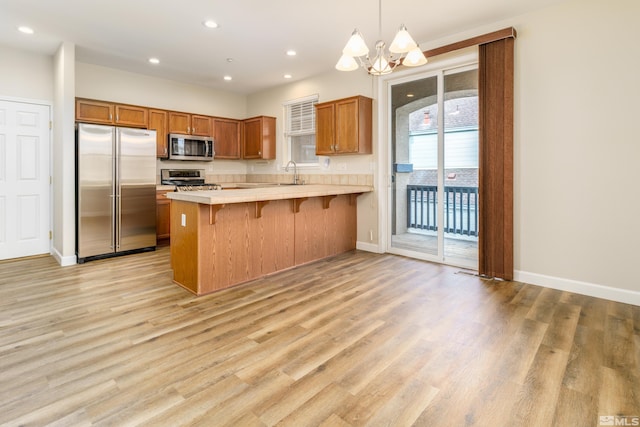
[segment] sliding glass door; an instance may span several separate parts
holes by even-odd
[[[391,165],[391,179],[390,252],[477,269],[478,207],[478,77],[477,66],[446,70],[439,70],[427,75],[390,85]]]

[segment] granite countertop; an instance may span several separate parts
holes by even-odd
[[[335,195],[364,193],[373,191],[373,187],[360,185],[327,185],[325,184],[293,185],[262,184],[258,183],[242,183],[241,188],[224,190],[206,191],[176,192],[171,192],[167,193],[167,197],[171,199],[204,204],[214,205],[232,203],[238,203],[302,198],[309,197],[317,197]]]

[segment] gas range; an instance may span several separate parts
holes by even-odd
[[[191,191],[214,190],[220,190],[223,188],[218,184],[205,183],[205,171],[202,169],[161,169],[161,184],[166,185],[176,185],[175,191],[180,192]]]
[[[218,184],[188,184],[184,185],[176,185],[175,192],[197,191],[220,190],[223,188]]]

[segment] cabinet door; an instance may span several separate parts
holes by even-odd
[[[150,109],[149,112],[149,122],[148,129],[156,131],[156,152],[158,158],[168,158],[168,149],[167,126],[167,113],[166,111]]]
[[[254,119],[249,119],[244,121],[244,133],[243,154],[243,158],[248,159],[258,159],[262,157],[261,128],[261,121],[258,117]]]
[[[358,153],[358,99],[348,99],[350,100],[338,101],[335,105],[335,142],[334,151],[340,153]]]
[[[240,159],[241,155],[240,150],[240,122],[236,120],[220,119],[214,119],[213,121],[215,158],[226,159]]]
[[[186,113],[170,112],[168,122],[168,133],[185,134],[190,134],[191,126],[191,115]]]
[[[191,134],[194,135],[212,137],[212,132],[211,126],[212,121],[211,117],[205,116],[195,115],[191,115]]]
[[[113,124],[114,109],[114,105],[110,103],[96,101],[83,99],[76,99],[76,121],[81,122],[101,124]]]
[[[158,191],[156,199],[156,236],[157,240],[161,240],[170,238],[170,214],[171,200],[165,197],[166,191]]]
[[[121,126],[147,128],[148,124],[148,109],[143,107],[115,104],[115,124]]]
[[[316,104],[316,155],[327,155],[333,153],[334,141],[334,117],[335,105],[332,103],[328,103],[324,104]]]

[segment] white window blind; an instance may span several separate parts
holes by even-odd
[[[318,100],[318,95],[311,96],[290,101],[284,104],[286,115],[286,119],[285,136],[289,145],[289,160],[292,160],[299,164],[314,165],[318,165],[318,159],[315,153],[315,105]]]
[[[317,96],[312,96],[285,104],[287,112],[287,135],[303,135],[311,133],[315,133],[315,108],[314,106],[317,102]]]

